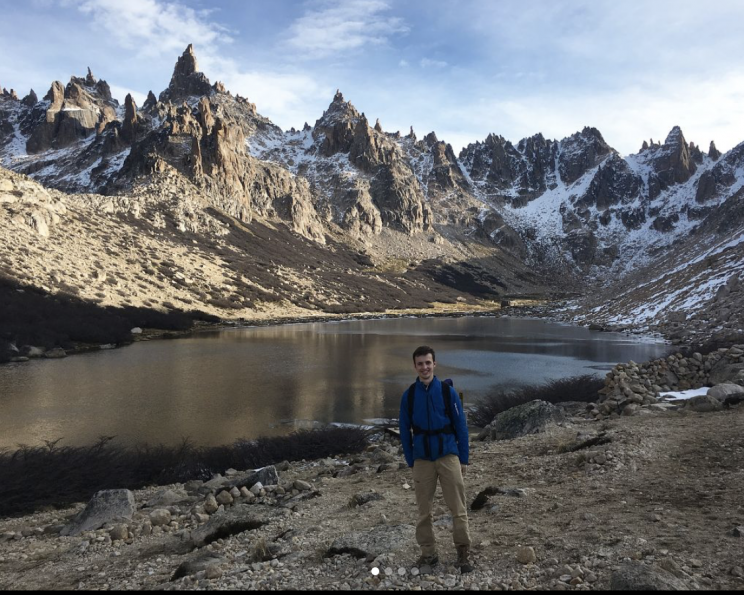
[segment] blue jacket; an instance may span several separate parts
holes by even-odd
[[[412,423],[424,430],[435,430],[449,425],[450,421],[447,417],[442,392],[442,384],[435,375],[427,388],[417,377],[415,385],[413,420],[409,419],[408,388],[402,396],[399,419],[400,436],[407,464],[412,467],[415,459],[435,460],[449,454],[457,455],[461,464],[469,464],[469,448],[467,424],[459,395],[452,388],[451,421],[455,433],[443,433],[432,435],[421,434],[413,435]],[[429,441],[430,456],[426,456],[425,440]],[[445,395],[449,395],[449,391],[445,390]]]

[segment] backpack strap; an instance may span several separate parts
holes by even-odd
[[[447,383],[442,384],[447,386],[447,396],[445,396],[445,392],[446,391],[442,390],[442,394],[444,401],[445,413],[450,423],[451,428],[452,426],[452,407],[453,393],[452,395],[453,388],[451,384]]]
[[[414,405],[415,391],[416,383],[413,383],[409,388],[407,397],[408,405],[408,411],[410,424],[413,429],[413,417]]]

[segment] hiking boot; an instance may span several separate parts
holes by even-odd
[[[456,566],[462,574],[471,572],[475,569],[473,567],[469,561],[469,546],[457,546],[457,559]]]
[[[421,555],[417,562],[417,567],[428,566],[435,566],[438,562],[438,557],[436,553],[432,555]]]

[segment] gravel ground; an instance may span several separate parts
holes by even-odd
[[[238,496],[225,510],[244,510],[267,521],[261,527],[223,536],[202,547],[194,546],[194,534],[216,515],[206,501],[223,491],[198,484],[166,486],[173,492],[189,495],[187,500],[167,507],[152,501],[163,496],[164,486],[134,492],[137,509],[131,521],[66,538],[58,532],[83,505],[0,521],[0,589],[330,589],[408,589],[419,590],[470,589],[520,590],[525,589],[595,590],[617,587],[630,570],[645,573],[669,588],[706,589],[744,589],[744,504],[744,406],[708,414],[645,410],[631,417],[613,417],[599,421],[584,419],[578,404],[569,420],[542,433],[506,441],[471,443],[471,463],[466,479],[468,501],[487,488],[499,488],[482,509],[469,511],[475,571],[462,576],[454,566],[455,551],[451,541],[451,519],[438,491],[433,509],[441,562],[432,568],[415,566],[419,553],[409,527],[416,521],[411,471],[404,467],[396,438],[380,434],[363,455],[297,462],[279,467],[279,486],[267,486],[255,496]],[[328,555],[334,541],[342,536],[405,527],[407,538],[385,542],[363,552]],[[582,442],[603,433],[607,442],[573,451]],[[170,522],[155,521],[153,510],[168,510]],[[171,580],[180,565],[184,576]]]

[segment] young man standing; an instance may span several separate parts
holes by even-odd
[[[468,429],[460,398],[452,386],[443,383],[433,374],[436,367],[435,352],[431,347],[421,346],[413,352],[413,361],[418,377],[416,381],[402,396],[399,420],[401,440],[407,464],[412,467],[418,513],[416,536],[422,554],[418,565],[435,565],[438,561],[431,511],[438,479],[441,486],[443,497],[453,517],[453,539],[457,552],[457,565],[463,574],[473,570],[468,558],[471,541],[469,533],[463,474],[465,475],[469,459]]]

